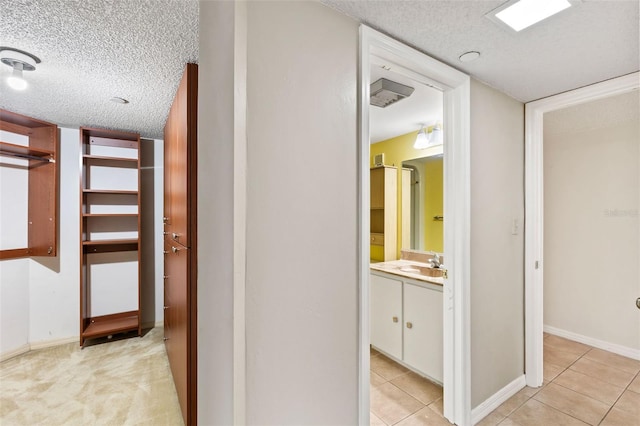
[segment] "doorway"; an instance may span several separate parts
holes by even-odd
[[[360,52],[359,135],[360,139],[359,178],[359,288],[360,292],[359,313],[359,406],[361,424],[369,424],[369,379],[370,363],[369,358],[370,336],[369,305],[370,301],[369,274],[370,246],[370,130],[369,101],[371,79],[370,74],[372,58],[380,58],[404,75],[441,91],[444,99],[443,133],[444,167],[444,216],[448,217],[444,224],[444,255],[447,263],[448,275],[443,284],[443,386],[446,391],[442,413],[446,419],[461,426],[471,425],[470,388],[469,287],[470,277],[470,184],[469,180],[470,162],[469,125],[470,115],[470,80],[468,76],[413,49],[365,26],[360,26]]]
[[[639,74],[638,72],[526,104],[525,110],[525,213],[527,218],[525,228],[525,368],[527,385],[533,387],[541,387],[543,379],[543,330],[544,324],[543,311],[544,259],[543,247],[544,221],[543,202],[544,198],[543,163],[543,118],[546,113],[629,92],[639,88]]]

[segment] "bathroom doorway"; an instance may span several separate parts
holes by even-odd
[[[440,91],[444,100],[442,127],[444,137],[442,146],[444,169],[444,208],[441,216],[446,216],[444,223],[444,255],[449,276],[443,281],[442,316],[443,365],[442,382],[446,393],[443,406],[443,415],[447,420],[462,426],[471,424],[470,389],[469,294],[470,240],[470,193],[469,172],[470,156],[469,139],[470,81],[468,76],[365,26],[361,26],[360,67],[360,162],[359,166],[360,246],[359,254],[360,268],[359,350],[360,355],[359,370],[360,424],[368,424],[370,403],[369,383],[370,365],[370,338],[371,326],[369,318],[370,294],[369,272],[371,249],[371,181],[370,116],[369,111],[371,76],[370,71],[373,63],[381,62],[395,71],[415,81]]]

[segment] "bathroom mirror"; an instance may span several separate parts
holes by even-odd
[[[403,170],[402,179],[410,179],[409,191],[409,200],[402,200],[403,210],[408,208],[409,213],[407,218],[410,224],[410,229],[406,238],[410,241],[403,241],[404,248],[408,248],[423,251],[443,252],[443,227],[444,223],[443,208],[443,158],[442,154],[425,157],[403,160],[402,165]],[[404,211],[403,215],[408,214]]]

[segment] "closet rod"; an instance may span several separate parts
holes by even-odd
[[[0,150],[0,155],[15,157],[23,159],[33,160],[45,162],[55,162],[54,160],[50,158],[46,158],[32,155],[26,154],[15,153],[7,151]]]

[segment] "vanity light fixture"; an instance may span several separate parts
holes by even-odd
[[[441,123],[438,122],[432,127],[430,132],[427,131],[427,127],[424,125],[422,125],[420,130],[417,135],[416,139],[413,145],[414,149],[424,149],[443,144],[443,136],[442,127]]]
[[[489,19],[506,24],[512,29],[517,32],[537,23],[570,7],[571,3],[567,0],[511,0],[486,15]]]
[[[429,145],[429,138],[426,127],[423,124],[422,126],[418,133],[415,141],[413,145],[414,149],[426,149]]]
[[[0,46],[0,61],[5,64],[13,68],[13,72],[7,79],[8,85],[15,90],[25,90],[29,85],[23,76],[23,71],[34,71],[37,64],[41,62],[39,58],[27,52],[13,48]]]

